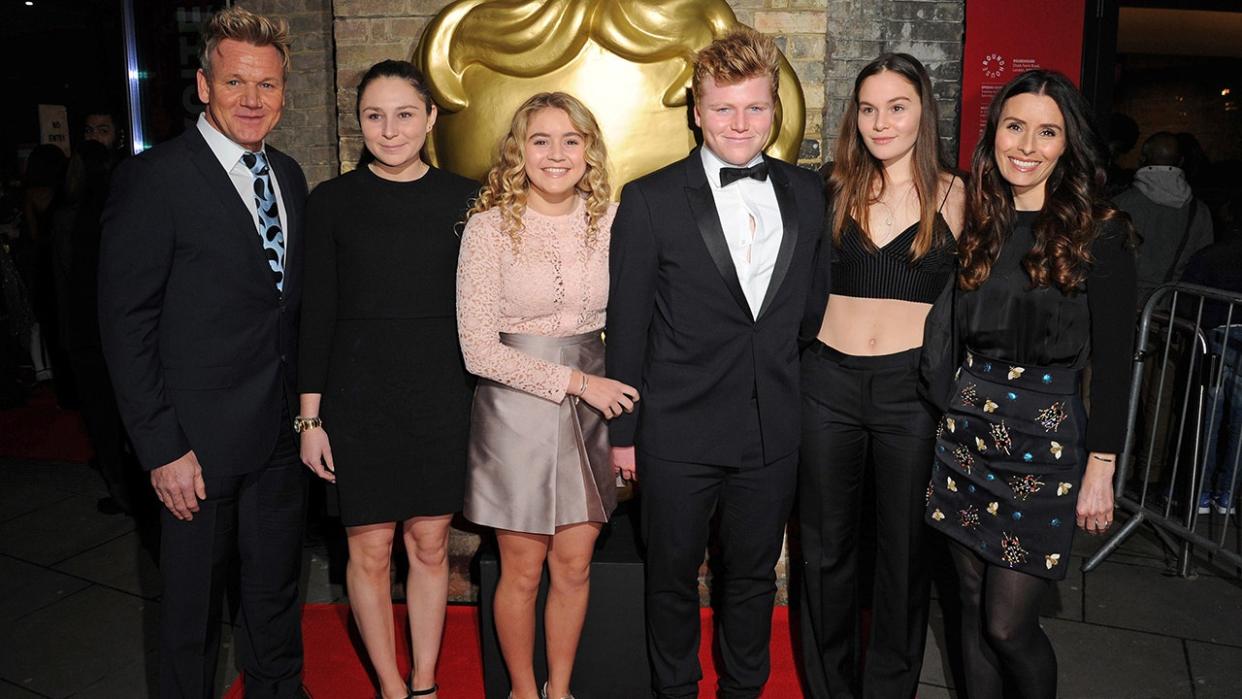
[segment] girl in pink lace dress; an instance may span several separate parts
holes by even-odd
[[[571,672],[587,604],[590,561],[596,537],[615,506],[615,483],[605,421],[631,409],[639,394],[630,386],[605,378],[601,333],[607,303],[609,234],[616,207],[611,203],[604,145],[594,115],[576,99],[564,93],[540,93],[520,106],[464,230],[458,268],[457,297],[458,330],[467,370],[481,377],[472,408],[464,514],[471,521],[496,528],[502,568],[494,603],[496,628],[516,699],[538,698],[533,669],[535,599],[545,559],[550,573],[546,623],[548,676],[543,695],[557,699],[568,697]]]

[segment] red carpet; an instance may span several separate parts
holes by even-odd
[[[81,463],[88,462],[94,454],[80,417],[76,411],[62,410],[57,406],[55,396],[49,384],[42,384],[35,389],[29,402],[23,407],[0,411],[0,457]]]
[[[344,605],[309,604],[304,607],[303,628],[305,655],[305,685],[316,699],[372,699],[375,692],[361,658],[361,644],[353,630],[348,607]],[[444,643],[437,675],[442,699],[482,699],[483,682],[478,624],[478,608],[471,606],[449,606]],[[776,607],[773,618],[771,678],[763,695],[766,699],[792,699],[802,696],[795,671],[788,621],[787,607]],[[402,673],[408,672],[408,633],[404,605],[398,605],[394,612],[398,625],[398,657],[402,659]],[[701,696],[713,697],[716,677],[711,664],[709,644],[704,643],[700,653],[704,676],[700,686]],[[225,699],[243,699],[242,680],[238,679],[225,695]],[[703,640],[711,639],[710,610],[704,609],[702,617]]]

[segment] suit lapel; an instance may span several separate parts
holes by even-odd
[[[195,126],[191,126],[186,132],[187,143],[193,153],[192,160],[212,192],[219,200],[223,210],[232,223],[235,234],[242,236],[241,241],[254,264],[249,265],[253,271],[261,273],[264,284],[276,294],[277,290],[272,280],[272,274],[267,264],[262,242],[254,218],[242,201],[229,176]]]
[[[748,303],[740,285],[736,271],[719,218],[712,193],[710,184],[707,180],[700,153],[696,148],[687,160],[687,180],[686,194],[690,209],[705,245],[721,277],[730,293],[749,319],[754,320]]]
[[[773,270],[759,313],[761,319],[773,302],[790,267],[799,235],[798,214],[794,193],[785,172],[769,156],[765,155],[770,167],[770,176],[781,216],[783,228],[783,234]]]

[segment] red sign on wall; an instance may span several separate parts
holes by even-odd
[[[1053,69],[1065,74],[1077,85],[1080,79],[1085,15],[1085,0],[1049,0],[1045,2],[1018,3],[1011,0],[966,0],[966,37],[963,55],[962,101],[960,114],[959,167],[969,171],[973,151],[986,123],[987,113],[993,98],[1006,83],[1021,73],[1034,68]]]

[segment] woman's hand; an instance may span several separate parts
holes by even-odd
[[[612,446],[610,452],[614,475],[618,475],[626,481],[637,482],[636,469],[636,462],[635,447],[632,445],[621,447]]]
[[[1113,481],[1116,455],[1110,454],[1093,452],[1089,455],[1077,502],[1077,525],[1089,534],[1097,535],[1105,533],[1113,521],[1114,507]]]
[[[602,376],[592,375],[582,375],[576,371],[571,380],[575,390],[579,390],[585,378],[585,389],[575,395],[603,414],[607,420],[617,417],[624,412],[632,412],[634,404],[639,400],[639,391],[628,385]],[[573,384],[575,378],[579,383]]]
[[[300,457],[303,463],[322,479],[331,483],[336,483],[334,464],[329,439],[323,426],[305,430],[301,435]]]

